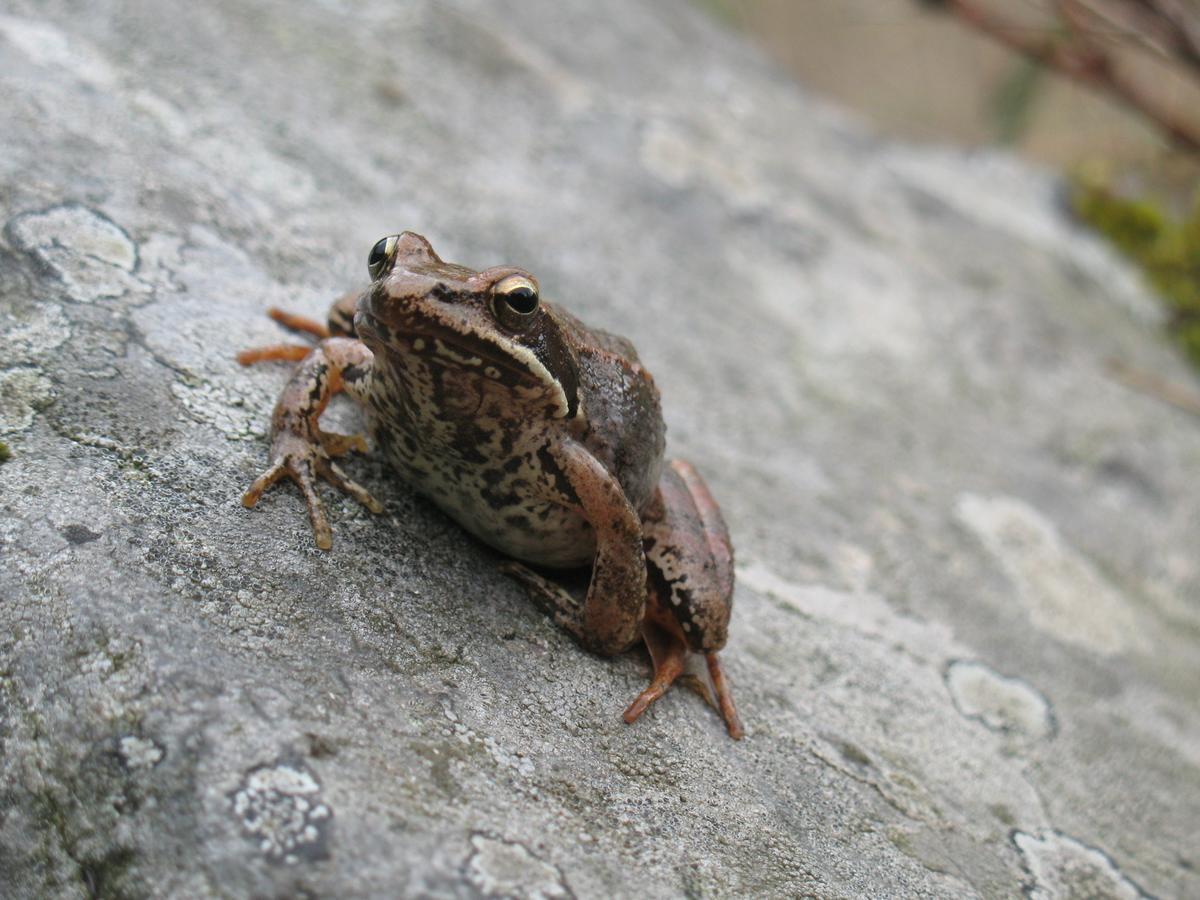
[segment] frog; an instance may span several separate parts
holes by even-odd
[[[271,415],[269,465],[242,496],[243,506],[253,509],[271,486],[290,479],[302,493],[316,547],[331,549],[333,532],[317,489],[323,481],[379,514],[384,506],[340,467],[337,459],[373,444],[396,474],[480,540],[507,558],[500,569],[518,581],[548,615],[586,649],[609,658],[644,642],[653,665],[649,685],[624,709],[623,721],[633,724],[677,682],[690,684],[718,711],[735,741],[745,734],[719,653],[727,643],[734,591],[733,545],[719,506],[694,465],[667,457],[660,392],[629,339],[589,326],[543,296],[532,273],[509,264],[479,270],[443,261],[425,237],[407,230],[381,238],[368,252],[369,285],[335,300],[324,323],[273,307],[269,317],[316,343],[284,343],[250,349],[237,356],[243,366],[276,359],[297,363]],[[370,436],[325,431],[319,421],[331,399],[342,392],[360,404]],[[591,570],[585,595],[580,599],[555,576],[569,570]],[[690,655],[703,656],[708,679],[687,672]]]

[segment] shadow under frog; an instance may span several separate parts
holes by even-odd
[[[372,284],[335,302],[326,325],[273,309],[272,319],[320,339],[315,347],[286,344],[247,350],[238,361],[289,360],[299,362],[272,413],[270,465],[242,497],[252,508],[270,486],[287,476],[301,487],[317,546],[329,550],[333,536],[315,486],[322,478],[378,513],[383,506],[364,488],[347,477],[333,459],[367,446],[363,436],[325,432],[318,422],[331,397],[343,391],[362,404],[373,440],[398,474],[476,536],[513,559],[503,570],[523,582],[537,601],[586,648],[602,655],[618,654],[644,639],[654,663],[653,680],[626,710],[624,720],[632,723],[683,674],[688,652],[703,654],[728,732],[735,740],[744,734],[718,654],[726,643],[733,595],[733,547],[718,507],[696,469],[681,460],[664,461],[665,433],[658,390],[629,340],[590,327],[541,297],[533,275],[508,265],[477,271],[442,261],[423,237],[407,231],[378,241],[367,260]],[[561,587],[521,563],[553,569],[591,568],[590,584],[582,604]]]

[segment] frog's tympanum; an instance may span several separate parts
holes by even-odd
[[[247,351],[238,357],[245,364],[268,359],[300,361],[272,414],[270,466],[244,494],[243,505],[253,507],[268,488],[285,476],[296,482],[305,498],[317,546],[330,549],[333,537],[316,489],[322,478],[377,513],[382,505],[332,461],[351,449],[365,449],[364,438],[322,431],[318,421],[332,396],[344,390],[363,406],[374,441],[398,473],[474,535],[515,560],[504,565],[581,645],[601,655],[617,654],[643,638],[653,659],[653,680],[623,714],[632,723],[683,674],[688,651],[703,654],[729,734],[738,739],[743,732],[717,652],[726,644],[733,589],[732,548],[719,509],[694,467],[680,460],[664,462],[664,432],[658,390],[628,340],[590,327],[540,296],[537,280],[524,270],[506,266],[477,271],[442,261],[423,237],[408,232],[379,240],[369,255],[370,286],[335,303],[325,325],[275,310],[270,315],[282,324],[320,338],[315,347],[282,345]],[[583,602],[523,562],[544,570],[591,567],[590,584]]]

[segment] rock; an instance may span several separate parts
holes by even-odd
[[[1001,154],[910,147],[880,139],[791,84],[741,41],[683,2],[280,2],[181,4],[10,0],[0,21],[0,436],[12,456],[0,464],[0,857],[5,896],[819,896],[1200,895],[1200,556],[1200,424],[1109,376],[1110,359],[1186,384],[1191,376],[1157,330],[1157,305],[1133,272],[1063,214],[1057,180]],[[691,691],[675,690],[632,728],[619,718],[649,670],[642,652],[607,661],[584,653],[497,570],[498,559],[366,457],[348,465],[388,507],[379,518],[327,493],[336,546],[316,552],[295,490],[282,487],[249,512],[238,497],[266,461],[265,428],[285,367],[238,368],[234,352],[284,337],[262,313],[272,303],[313,315],[362,278],[372,242],[403,227],[425,232],[446,258],[477,266],[520,263],[585,320],[633,337],[664,393],[672,453],[695,461],[721,500],[737,544],[740,579],[727,662],[749,733],[737,744]]]

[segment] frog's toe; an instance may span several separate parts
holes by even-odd
[[[717,695],[718,705],[730,736],[735,740],[740,740],[744,734],[744,729],[734,703],[730,686],[716,652],[710,652],[705,655],[710,676]]]
[[[243,507],[252,508],[257,504],[265,492],[284,477],[289,477],[299,486],[304,496],[315,541],[320,549],[330,549],[332,545],[332,532],[315,489],[315,476],[311,461],[306,460],[298,464],[289,457],[273,464],[268,470],[258,477],[242,497]]]
[[[499,565],[500,572],[520,582],[527,590],[538,605],[551,614],[556,616],[564,610],[577,613],[579,606],[576,600],[563,588],[521,563],[510,560]]]
[[[316,491],[318,465],[314,461],[313,456],[306,456],[300,459],[293,457],[286,457],[283,463],[286,472],[301,490],[304,497],[315,543],[322,551],[332,548],[332,530],[324,511],[323,505]]]
[[[501,573],[520,581],[525,587],[537,593],[557,596],[562,591],[561,587],[555,584],[527,566],[514,560],[508,560],[499,564],[498,569]]]
[[[297,477],[293,472],[293,477],[303,492],[315,543],[319,549],[328,550],[332,548],[332,530],[329,524],[321,502],[315,490],[315,480],[312,475],[312,468],[308,468],[303,477]]]
[[[662,697],[684,672],[688,648],[685,642],[652,621],[646,621],[643,625],[643,636],[652,658],[654,673],[650,683],[627,708],[623,716],[625,723],[633,724],[656,700]]]
[[[498,567],[500,572],[520,582],[537,605],[557,623],[587,647],[589,643],[582,625],[583,608],[581,603],[564,588],[519,562],[510,560],[503,563]]]
[[[297,362],[302,360],[313,350],[310,346],[287,344],[277,344],[244,350],[237,354],[236,359],[242,366],[249,366],[259,362],[268,361],[286,361]]]
[[[264,493],[279,480],[289,474],[286,465],[281,462],[273,465],[255,480],[249,489],[243,494],[242,501],[243,506],[247,508],[254,508]]]
[[[368,443],[364,435],[360,433],[348,435],[335,432],[320,431],[319,435],[322,445],[328,456],[336,458],[343,456],[352,451],[366,454],[369,450]]]
[[[353,497],[372,512],[377,514],[382,513],[384,509],[383,504],[376,499],[363,487],[346,476],[344,472],[335,463],[327,462],[321,466],[321,475],[332,485]]]
[[[297,484],[303,494],[316,546],[327,551],[332,547],[332,531],[316,489],[318,478],[324,479],[338,489],[350,495],[374,513],[380,513],[385,508],[367,490],[346,476],[344,472],[318,450],[298,454],[286,454],[257,479],[243,495],[242,504],[248,508],[255,506],[261,498],[264,492],[284,477],[288,477]]]
[[[315,320],[274,307],[270,307],[267,312],[268,317],[292,330],[309,334],[319,339],[324,339],[330,337],[330,331],[326,325]]]
[[[730,737],[738,741],[744,736],[744,730],[734,704],[729,684],[716,652],[705,654],[709,673],[716,696],[715,702],[707,684],[685,671],[687,656],[691,651],[681,634],[659,622],[649,619],[643,623],[642,633],[653,662],[654,672],[650,683],[624,712],[625,723],[633,723],[676,682],[689,686],[709,704],[719,709]]]

